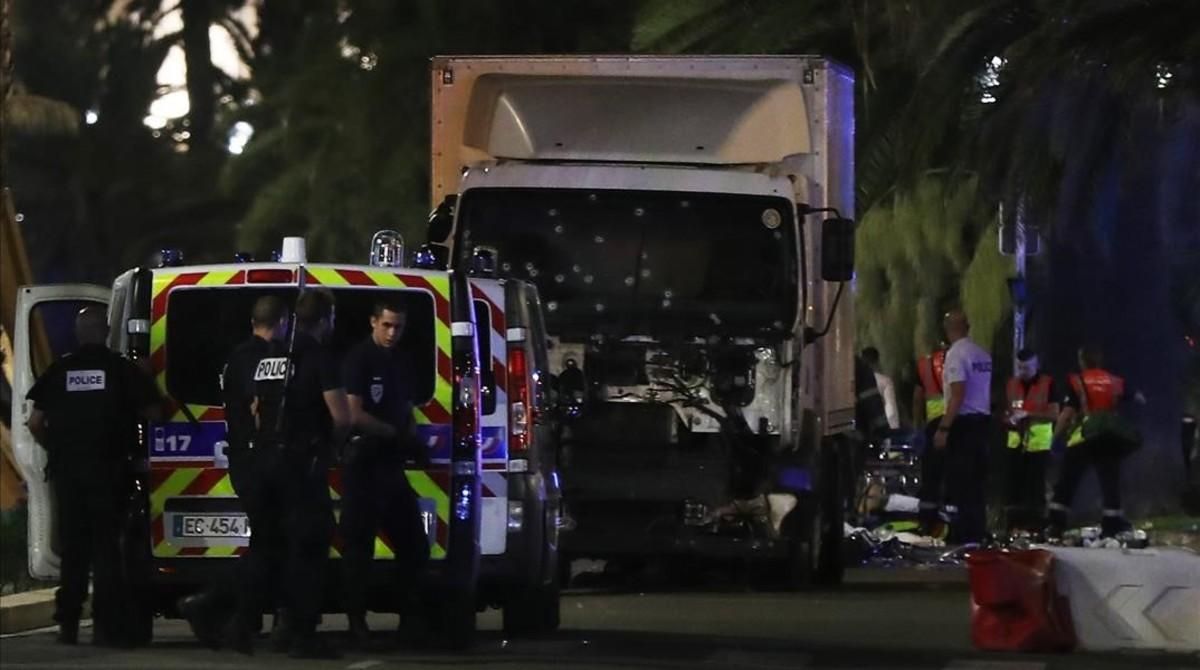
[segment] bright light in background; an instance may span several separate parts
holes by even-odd
[[[997,99],[994,94],[995,89],[999,87],[1000,83],[1000,74],[1007,62],[1003,57],[995,56],[990,59],[985,68],[984,72],[980,75],[978,79],[982,91],[980,101],[985,104],[990,104],[995,103]]]
[[[88,110],[85,114],[85,121],[87,125],[95,125],[98,121],[98,113],[94,110]]]
[[[233,154],[241,154],[249,140],[252,138],[255,129],[248,123],[244,121],[239,121],[231,128],[228,138],[228,151]]]
[[[1156,67],[1156,75],[1155,73],[1156,87],[1161,90],[1168,88],[1171,84],[1174,77],[1173,73],[1167,65],[1163,64],[1158,64]]]
[[[186,55],[181,45],[174,45],[169,50],[156,76],[160,96],[152,102],[148,115],[144,121],[145,125],[156,130],[162,129],[172,120],[186,116],[190,108],[188,95],[186,90],[187,80]],[[243,61],[236,47],[234,38],[223,26],[213,25],[209,29],[211,59],[216,68],[235,80],[247,80],[251,73],[248,64]],[[183,30],[182,10],[177,7],[162,15],[152,33],[157,40]],[[252,39],[258,32],[257,3],[249,3],[235,15],[235,19],[245,26]]]

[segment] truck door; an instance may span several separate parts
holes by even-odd
[[[59,575],[59,558],[55,528],[56,514],[51,486],[45,481],[46,452],[44,446],[38,443],[25,425],[32,411],[32,403],[24,398],[37,378],[56,359],[75,348],[74,317],[80,308],[96,305],[107,308],[111,294],[111,288],[92,285],[68,285],[25,286],[19,289],[15,317],[13,377],[12,433],[14,454],[28,489],[28,557],[30,574],[36,579],[56,579]]]

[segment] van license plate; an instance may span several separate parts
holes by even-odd
[[[247,517],[243,515],[176,515],[174,525],[175,537],[186,538],[242,538],[251,536]]]

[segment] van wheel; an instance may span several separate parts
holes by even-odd
[[[505,634],[515,637],[527,637],[543,635],[554,632],[559,628],[561,620],[560,611],[560,593],[558,581],[554,579],[552,583],[513,592],[503,608],[503,626]]]
[[[476,608],[473,598],[468,598],[463,594],[456,594],[434,607],[434,624],[435,632],[448,650],[459,651],[469,649],[474,643],[476,631]]]
[[[149,581],[152,565],[150,553],[149,526],[147,503],[143,496],[131,496],[119,541],[121,556],[121,567],[126,599],[122,616],[122,633],[127,637],[126,642],[135,646],[146,646],[152,642],[156,610],[152,588]]]

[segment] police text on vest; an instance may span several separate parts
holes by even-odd
[[[283,380],[287,369],[288,361],[287,357],[278,357],[274,358],[265,358],[259,361],[254,376],[255,381],[262,381]]]
[[[78,370],[74,371],[68,371],[66,375],[66,390],[70,392],[93,391],[104,390],[106,387],[106,372],[103,370]]]

